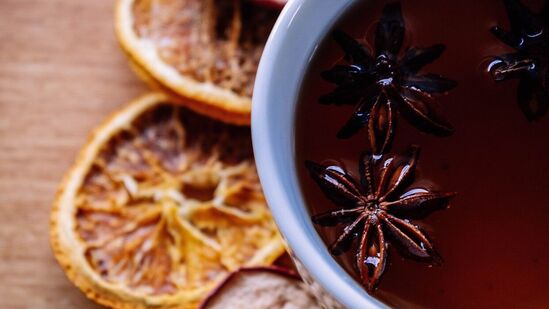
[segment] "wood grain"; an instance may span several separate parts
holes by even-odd
[[[50,249],[48,235],[48,216],[57,185],[89,132],[109,113],[147,89],[130,71],[115,39],[112,20],[114,4],[112,0],[79,1],[69,0],[0,0],[0,308],[98,308],[68,281],[54,259]]]

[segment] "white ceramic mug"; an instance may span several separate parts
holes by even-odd
[[[266,197],[278,226],[287,242],[301,274],[313,288],[321,303],[328,308],[383,308],[383,304],[369,295],[365,291],[331,256],[313,226],[301,193],[296,170],[295,149],[295,123],[296,107],[303,79],[315,50],[334,24],[357,0],[290,0],[282,12],[267,43],[259,68],[254,89],[252,116],[252,130],[254,151],[259,174]]]

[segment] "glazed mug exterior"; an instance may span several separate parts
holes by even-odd
[[[302,81],[316,48],[342,14],[352,7],[355,2],[364,0],[290,0],[282,12],[269,38],[259,66],[254,89],[252,113],[252,131],[254,152],[258,171],[266,198],[278,226],[298,267],[300,273],[325,308],[385,308],[383,304],[367,294],[361,286],[332,258],[313,226],[300,189],[296,169],[294,137],[296,108]]]

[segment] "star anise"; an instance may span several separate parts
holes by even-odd
[[[444,45],[439,44],[425,48],[409,48],[399,60],[399,55],[405,35],[405,25],[399,3],[393,3],[385,6],[375,33],[374,51],[372,52],[365,46],[343,32],[335,30],[333,37],[344,51],[346,64],[338,64],[329,70],[322,73],[324,79],[337,85],[334,91],[321,97],[319,103],[341,105],[346,104],[356,106],[352,116],[338,133],[338,138],[348,138],[355,134],[358,130],[367,125],[369,140],[374,153],[381,154],[390,148],[395,131],[397,111],[414,126],[425,132],[440,136],[447,136],[453,133],[453,127],[437,115],[433,94],[445,93],[457,86],[456,82],[435,74],[420,74],[421,69],[441,56],[445,49]]]
[[[492,28],[492,33],[503,42],[517,51],[515,52],[497,57],[490,67],[490,71],[497,82],[515,78],[519,79],[518,94],[518,102],[521,109],[529,121],[537,120],[546,114],[549,108],[549,0],[545,1],[543,9],[537,15],[518,0],[504,0],[505,5],[510,23],[510,30],[505,30],[497,26]]]
[[[329,200],[342,208],[311,217],[314,223],[323,226],[335,226],[339,224],[346,224],[342,233],[330,247],[330,252],[335,256],[349,250],[355,237],[360,237],[356,259],[356,264],[363,284],[370,293],[374,290],[385,268],[390,240],[395,243],[404,256],[432,264],[440,263],[440,259],[431,242],[421,229],[408,220],[412,218],[423,218],[435,210],[445,208],[455,193],[435,192],[419,187],[413,188],[414,175],[420,149],[416,146],[412,146],[406,155],[377,157],[367,154],[363,154],[359,163],[360,183],[356,182],[345,170],[338,166],[326,166],[307,161],[306,166],[311,176]]]

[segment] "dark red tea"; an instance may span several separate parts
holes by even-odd
[[[380,126],[371,128],[359,122],[354,134],[341,134],[341,129],[356,109],[356,104],[320,104],[321,97],[335,90],[336,84],[327,81],[325,72],[339,63],[349,65],[340,46],[332,36],[327,36],[318,48],[302,85],[302,92],[297,112],[296,133],[296,157],[302,191],[312,216],[348,207],[337,198],[329,198],[311,175],[311,169],[337,165],[336,172],[345,170],[357,187],[365,168],[359,170],[361,154],[369,152],[386,158],[406,153],[412,143],[422,150],[416,165],[414,186],[430,192],[457,192],[448,209],[436,211],[423,218],[400,216],[403,220],[419,227],[433,244],[442,261],[418,261],[397,250],[394,239],[389,237],[388,258],[381,278],[370,292],[384,303],[394,307],[465,308],[545,308],[549,307],[549,187],[549,115],[545,115],[549,100],[549,33],[549,1],[521,1],[543,24],[519,25],[517,21],[526,21],[524,10],[508,15],[508,9],[521,4],[516,0],[468,0],[456,1],[422,0],[404,1],[400,3],[405,27],[404,43],[398,54],[401,59],[409,47],[429,47],[441,42],[446,48],[438,57],[419,71],[419,75],[434,73],[456,82],[433,96],[440,114],[441,131],[448,124],[447,134],[427,134],[422,122],[409,121],[412,117],[395,108],[393,135],[387,139],[387,111],[378,112]],[[364,0],[351,9],[335,27],[362,42],[371,53],[375,53],[377,25],[384,9],[395,1]],[[364,226],[362,222],[349,249],[342,254],[333,256],[345,270],[362,283],[360,270],[357,266],[357,252]],[[336,240],[352,222],[344,222],[334,227],[315,225],[318,232],[328,246]],[[535,25],[546,32],[531,37],[536,44],[524,46],[518,39],[520,30],[531,31]],[[422,245],[416,249],[429,251],[428,243],[419,241],[417,234],[414,240]],[[386,65],[381,69],[391,83]],[[500,29],[512,29],[511,35]],[[376,164],[384,164],[382,158]]]

